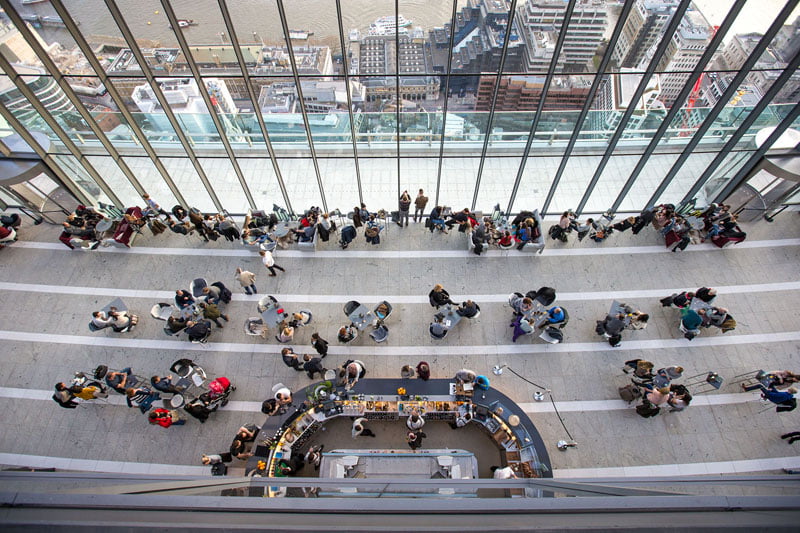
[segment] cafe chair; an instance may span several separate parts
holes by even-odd
[[[357,338],[358,338],[358,332],[357,328],[352,328],[354,329],[352,338],[345,340],[341,339],[343,338],[337,336],[338,339],[340,343],[344,344],[348,344],[352,342]]]
[[[539,335],[540,339],[551,344],[557,344],[563,342],[563,333],[556,327],[552,326],[545,328],[543,332]]]
[[[199,339],[192,339],[191,342],[195,344],[206,344],[211,334],[211,330],[209,329],[203,337]]]
[[[106,328],[103,328],[95,325],[93,322],[89,322],[88,326],[90,331],[93,332],[99,331]]]
[[[357,301],[352,300],[354,301],[348,301],[344,306],[343,310],[345,315],[349,317],[361,304]]]
[[[388,301],[384,300],[377,305],[373,311],[373,313],[376,317],[379,323],[381,323],[387,319],[391,314],[393,310],[392,305]],[[383,304],[388,308],[388,311],[383,315],[376,310]]]
[[[208,286],[207,281],[203,278],[198,278],[191,281],[189,289],[194,298],[198,298],[203,296],[203,289]]]
[[[169,319],[169,318],[176,309],[176,307],[169,303],[161,302],[154,305],[151,309],[150,313],[152,317],[156,319],[165,321]]]
[[[371,332],[370,331],[370,336],[376,343],[380,343],[386,341],[388,337],[389,333],[388,328],[382,324],[376,328]]]

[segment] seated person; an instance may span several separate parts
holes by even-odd
[[[309,311],[305,310],[301,310],[292,314],[292,319],[289,324],[295,327],[302,327],[310,323],[312,319],[312,315]]]
[[[706,313],[706,309],[701,309],[696,311],[687,307],[682,309],[681,310],[681,323],[685,329],[691,331],[698,330],[703,322],[703,317]]]
[[[555,306],[547,311],[546,318],[539,327],[543,328],[549,325],[561,323],[565,320],[566,316],[562,308],[557,306]]]
[[[143,414],[150,410],[154,401],[160,399],[160,395],[146,387],[137,388],[131,387],[125,390],[127,407],[138,407]]]
[[[168,228],[174,232],[184,235],[188,235],[193,232],[195,228],[188,222],[178,223],[171,219],[167,221]]]
[[[338,338],[339,342],[344,343],[350,342],[356,337],[357,333],[357,328],[351,324],[346,326],[341,327],[338,332]]]
[[[178,317],[170,316],[167,320],[167,328],[173,333],[177,333],[181,331],[186,327],[187,323],[186,319],[182,317]]]
[[[745,239],[747,234],[739,228],[736,215],[732,215],[729,220],[722,223],[722,230],[720,235],[724,237],[731,238]]]
[[[447,335],[448,330],[440,320],[436,320],[430,324],[429,329],[431,336],[437,339],[442,339]]]
[[[260,228],[250,229],[249,228],[242,231],[242,240],[245,245],[251,245],[256,246],[265,242],[273,242],[268,233]]]
[[[180,221],[187,217],[188,216],[188,212],[183,207],[179,205],[174,205],[171,211],[174,217]]]
[[[459,231],[463,232],[470,228],[469,217],[469,208],[464,208],[464,209],[452,215],[451,216],[446,223],[448,228],[452,228],[454,224],[459,224]]]
[[[445,234],[449,232],[445,228],[445,224],[444,220],[442,216],[443,208],[439,206],[434,207],[429,216],[430,221],[431,225],[430,229],[431,233],[437,228]]]
[[[456,305],[450,298],[449,293],[445,290],[441,284],[436,284],[430,292],[429,295],[429,302],[433,307],[438,308],[444,305],[450,304],[451,305]]]
[[[186,324],[185,332],[186,332],[190,341],[197,341],[205,339],[211,330],[211,322],[208,320],[199,320],[195,322],[190,320]]]
[[[253,456],[253,452],[248,452],[247,449],[246,443],[239,438],[237,433],[237,435],[232,442],[230,448],[230,452],[231,456],[241,460],[247,459]]]
[[[136,323],[135,315],[132,315],[125,311],[121,311],[113,310],[111,313],[112,324],[110,325],[115,332],[125,332],[132,328]]]
[[[135,381],[132,377],[132,370],[129,366],[118,372],[110,371],[106,374],[105,379],[107,385],[116,391],[121,394],[125,394],[130,382]]]
[[[649,319],[649,315],[640,311],[641,310],[634,310],[630,315],[630,323],[629,327],[634,330],[646,329]]]
[[[182,392],[184,389],[173,384],[173,376],[169,375],[165,377],[155,375],[151,377],[151,384],[153,388],[161,392],[177,394]]]
[[[621,339],[621,332],[625,329],[626,325],[624,321],[625,316],[621,313],[616,315],[607,315],[603,321],[599,322],[597,332],[607,337],[609,344],[613,347],[619,346]]]
[[[313,240],[315,232],[315,226],[310,226],[308,227],[302,228],[292,230],[295,236],[295,242],[310,242]]]
[[[711,326],[722,327],[722,325],[728,317],[728,310],[725,308],[713,307],[706,310],[702,317],[702,327],[709,327]]]
[[[514,243],[514,239],[510,232],[506,230],[498,241],[498,245],[500,248],[507,249],[513,247]]]
[[[75,237],[82,239],[95,239],[95,232],[93,228],[87,228],[82,225],[73,224],[68,221],[63,223],[62,222],[63,231],[69,235]]]
[[[695,292],[695,296],[701,300],[706,303],[710,303],[716,298],[717,292],[715,288],[702,287]]]
[[[80,388],[79,386],[69,387],[63,382],[55,384],[55,392],[52,397],[61,407],[68,408],[76,408],[79,404],[75,401],[76,393]]]
[[[101,329],[111,326],[114,322],[113,318],[108,316],[104,311],[95,311],[92,315],[93,317],[91,322],[96,328]]]
[[[303,456],[300,454],[293,453],[288,460],[284,459],[279,460],[275,469],[275,475],[279,477],[287,477],[296,475],[304,466]]]
[[[382,302],[375,308],[375,313],[378,319],[381,320],[385,319],[388,314],[389,314],[390,310],[387,304]]]
[[[292,342],[295,331],[294,327],[290,325],[285,325],[280,331],[278,335],[276,335],[276,340],[281,343],[285,343]]]
[[[472,318],[476,316],[479,312],[479,308],[477,304],[471,300],[467,300],[458,307],[456,311],[460,316],[467,318]]]
[[[784,391],[777,390],[774,385],[767,387],[760,385],[762,398],[771,402],[777,405],[776,412],[786,412],[794,410],[797,406],[797,402],[794,396],[798,391],[796,387],[791,387]]]
[[[262,402],[261,411],[264,415],[271,416],[278,414],[280,410],[280,406],[276,398],[271,398]]]
[[[178,307],[182,309],[187,307],[194,303],[194,298],[189,292],[184,290],[178,289],[176,292],[175,301]]]
[[[533,309],[533,301],[527,297],[518,298],[512,302],[512,307],[517,315],[525,315],[530,313]]]
[[[292,396],[290,390],[286,387],[282,387],[275,392],[274,398],[277,402],[279,406],[286,406],[292,404]]]
[[[465,368],[460,370],[456,373],[454,378],[457,383],[473,383],[477,377],[477,373],[474,371]]]

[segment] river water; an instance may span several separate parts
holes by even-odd
[[[269,44],[283,43],[283,33],[274,0],[228,0],[227,4],[240,42],[263,42]],[[289,28],[315,32],[308,44],[327,45],[338,51],[339,35],[335,1],[331,0],[283,0]],[[159,0],[116,0],[118,5],[136,38],[150,41],[161,46],[178,46]],[[198,24],[185,30],[187,39],[192,45],[229,42],[217,0],[172,0],[171,4],[178,18],[193,20]],[[107,9],[103,0],[63,0],[85,36],[108,36],[117,39],[121,36]],[[346,41],[348,32],[354,28],[365,31],[373,21],[379,17],[394,14],[395,0],[341,0],[343,25]],[[413,20],[413,24],[427,30],[450,21],[453,4],[446,0],[399,0],[399,11],[405,18]],[[729,34],[765,31],[784,4],[785,0],[752,0],[747,2]],[[720,24],[731,4],[731,0],[694,0],[696,4],[712,25]],[[39,31],[47,42],[58,41],[68,47],[74,45],[65,30],[44,28]],[[35,13],[41,15],[56,15],[48,1],[20,7],[20,0],[12,0],[22,13]],[[790,19],[800,15],[799,6]],[[467,0],[457,0],[459,9]]]

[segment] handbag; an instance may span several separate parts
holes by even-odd
[[[426,218],[425,221],[425,228],[427,228],[429,229],[433,227],[433,224],[430,218]]]

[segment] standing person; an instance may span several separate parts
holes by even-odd
[[[453,305],[457,305],[450,298],[449,293],[445,290],[441,284],[436,284],[430,292],[429,295],[429,303],[434,307],[438,309],[441,306],[448,304]]]
[[[238,268],[237,267],[235,275],[235,279],[240,283],[246,294],[259,294],[255,285],[256,277],[254,273]]]
[[[270,271],[270,276],[273,277],[277,275],[275,269],[285,272],[285,269],[275,263],[272,253],[268,251],[262,250],[258,252],[262,259],[262,262],[266,268]]]
[[[413,451],[421,447],[423,438],[426,438],[426,434],[420,430],[410,431],[407,434],[407,441],[409,446]]]
[[[400,197],[399,202],[399,216],[398,225],[402,228],[404,225],[404,220],[406,228],[408,226],[410,205],[411,205],[411,200],[408,191],[404,191]]]
[[[281,350],[282,359],[285,365],[297,371],[303,371],[302,364],[298,356],[291,347],[286,347]]]
[[[315,332],[311,337],[312,341],[311,344],[312,346],[320,356],[321,359],[323,359],[327,356],[328,350],[328,341],[322,338],[319,334]]]
[[[410,431],[415,431],[421,429],[425,425],[425,421],[423,417],[419,413],[415,408],[409,417],[406,422],[407,426]]]
[[[304,363],[302,369],[306,371],[307,374],[310,379],[314,379],[315,374],[319,373],[321,379],[324,377],[326,370],[322,365],[321,358],[317,357],[313,357],[309,354],[304,354],[303,359]]]
[[[428,198],[424,194],[423,189],[419,189],[418,194],[414,201],[415,209],[414,220],[415,224],[418,220],[418,215],[421,222],[424,217],[424,211],[426,206],[428,202]]]
[[[376,437],[376,435],[369,429],[364,426],[367,421],[367,419],[363,417],[356,419],[353,423],[351,432],[352,438],[356,438],[362,436]]]
[[[310,447],[305,455],[304,459],[305,463],[310,466],[314,466],[315,471],[318,471],[321,463],[323,448],[324,450],[324,444]]]

